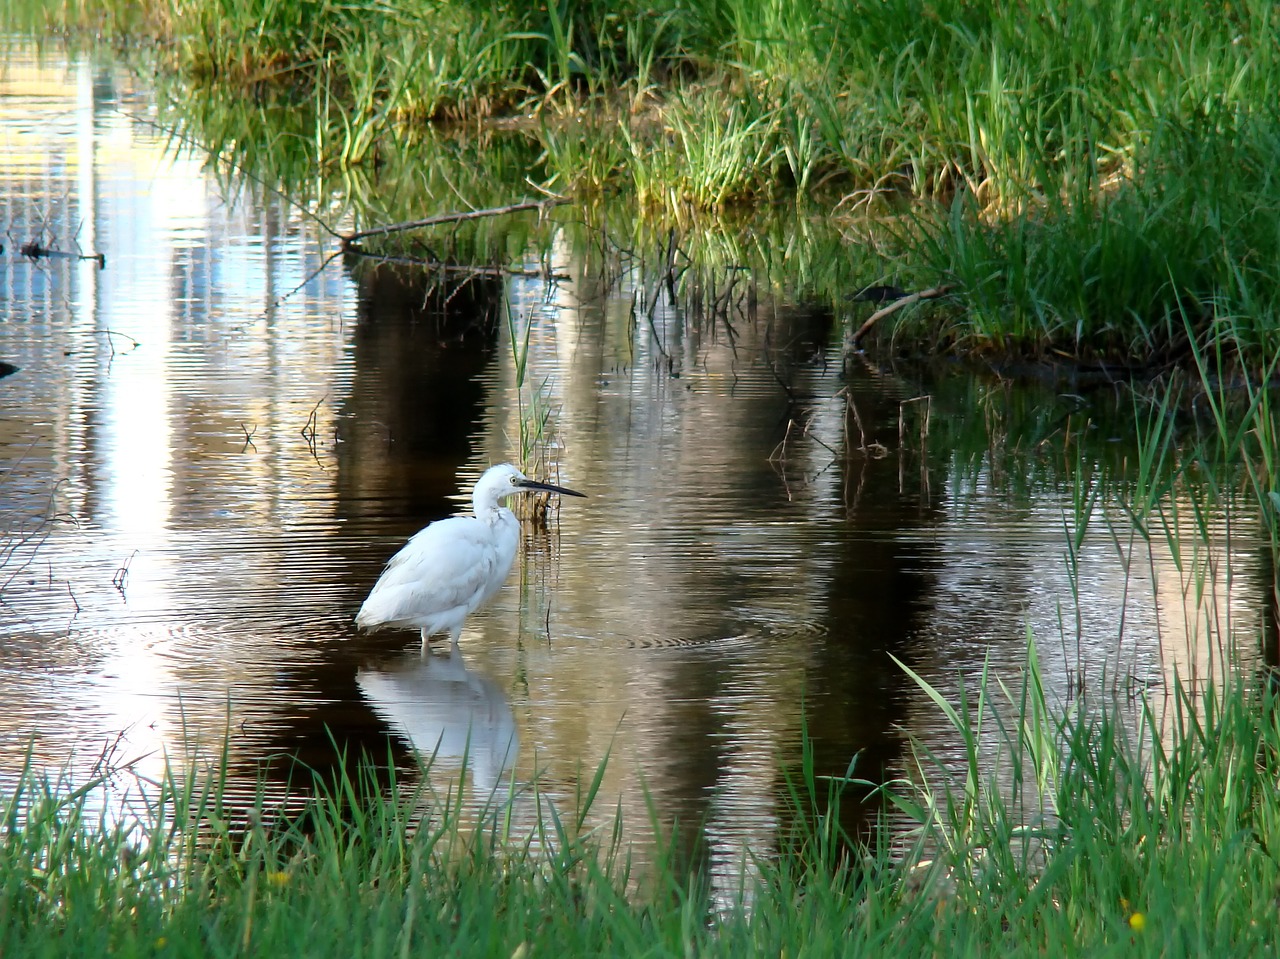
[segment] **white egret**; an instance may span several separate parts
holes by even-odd
[[[513,565],[519,539],[519,522],[511,511],[500,504],[510,495],[542,491],[582,497],[586,494],[529,479],[513,465],[505,464],[489,468],[475,485],[472,498],[474,516],[457,516],[433,522],[413,536],[390,560],[356,616],[357,626],[366,629],[392,627],[421,629],[423,651],[428,650],[430,636],[447,632],[456,647],[466,617],[489,600],[506,580]]]

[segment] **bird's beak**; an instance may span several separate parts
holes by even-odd
[[[525,490],[536,491],[543,491],[585,498],[586,494],[562,487],[529,479],[518,480],[516,485]]]

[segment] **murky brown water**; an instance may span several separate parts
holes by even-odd
[[[469,749],[477,792],[534,778],[569,802],[579,775],[610,757],[602,798],[645,833],[647,789],[663,822],[703,831],[714,859],[735,863],[743,847],[766,848],[785,813],[779,767],[796,759],[806,721],[821,771],[843,773],[853,756],[872,779],[908,773],[908,735],[947,758],[960,750],[937,710],[889,658],[899,657],[951,696],[984,666],[1016,679],[1030,628],[1037,637],[1051,696],[1064,701],[1082,672],[1130,689],[1220,675],[1228,641],[1256,642],[1272,574],[1261,567],[1252,517],[1210,516],[1206,542],[1185,503],[1165,507],[1183,525],[1180,539],[1134,537],[1120,509],[1098,509],[1073,566],[1068,545],[1082,478],[1048,457],[1011,483],[993,433],[989,458],[968,459],[939,441],[940,423],[989,416],[1012,387],[907,380],[842,356],[839,317],[787,307],[760,290],[758,304],[712,322],[661,300],[651,324],[631,311],[655,286],[637,274],[609,284],[588,272],[568,233],[551,256],[568,283],[516,278],[475,283],[444,305],[420,276],[332,261],[333,241],[279,200],[222,193],[194,155],[178,154],[146,123],[147,98],[111,67],[43,62],[18,52],[0,71],[0,358],[21,368],[0,382],[0,781],[10,783],[29,753],[40,766],[83,778],[102,754],[151,777],[192,748],[227,745],[233,776],[251,784],[264,757],[293,754],[324,768],[338,745],[379,755],[437,751],[440,768],[455,768]],[[464,505],[472,482],[488,464],[518,458],[520,411],[538,387],[551,412],[559,480],[591,497],[563,503],[548,533],[529,530],[518,576],[464,631],[460,656],[421,657],[412,632],[357,636],[351,618],[384,562],[415,529]],[[506,303],[531,329],[527,383],[519,390],[502,318]],[[17,246],[35,237],[46,247],[105,254],[106,261],[22,258]],[[898,435],[903,402],[931,395],[932,438],[920,438],[921,401],[909,404],[906,437]],[[1052,388],[1028,387],[1023,405],[1075,408]],[[884,455],[862,453],[846,396]],[[1079,399],[1106,423],[1111,391]],[[1122,457],[1130,435],[1098,437]]]

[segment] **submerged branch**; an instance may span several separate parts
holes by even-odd
[[[359,240],[443,224],[508,214],[530,210],[537,210],[541,213],[550,208],[569,202],[567,198],[554,197],[536,201],[525,201],[501,207],[443,214],[412,221],[390,224],[361,231],[339,235],[344,250],[348,249]]]

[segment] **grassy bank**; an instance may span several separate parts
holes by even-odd
[[[445,798],[432,804],[404,783],[382,792],[348,782],[318,783],[281,818],[263,801],[238,804],[219,792],[217,781],[150,784],[150,802],[136,826],[113,825],[92,812],[87,792],[58,790],[30,774],[5,801],[0,854],[0,946],[6,955],[539,956],[756,956],[926,954],[1245,955],[1270,948],[1280,870],[1280,735],[1274,692],[1238,685],[1194,705],[1182,689],[1171,734],[1154,714],[1099,701],[1061,711],[1043,699],[1032,650],[1025,688],[1009,696],[993,680],[973,683],[973,702],[942,706],[970,744],[970,768],[921,777],[933,786],[885,786],[901,838],[868,846],[840,834],[834,807],[845,782],[820,780],[804,762],[788,781],[796,825],[778,851],[758,850],[740,896],[711,898],[707,881],[665,859],[639,867],[600,834],[582,830],[583,817],[538,799],[542,825],[526,836],[509,830],[501,799],[479,826]],[[994,742],[996,768],[977,762]]]
[[[1195,0],[1075,0],[1006,5],[937,0],[888,4],[743,0],[636,5],[583,2],[547,5],[401,2],[299,3],[294,0],[192,0],[186,3],[23,0],[30,13],[133,38],[151,36],[163,71],[181,79],[182,95],[249,101],[295,127],[310,170],[377,168],[394,155],[497,119],[535,148],[506,182],[523,191],[525,178],[589,204],[622,194],[648,217],[688,224],[712,211],[798,202],[804,214],[836,216],[881,255],[883,274],[909,289],[955,283],[953,295],[902,324],[913,340],[964,350],[1064,353],[1074,358],[1183,361],[1189,343],[1229,339],[1252,356],[1277,350],[1280,188],[1273,170],[1280,132],[1274,92],[1280,84],[1279,15],[1271,5],[1252,1],[1211,8]],[[243,144],[244,132],[219,139]]]

